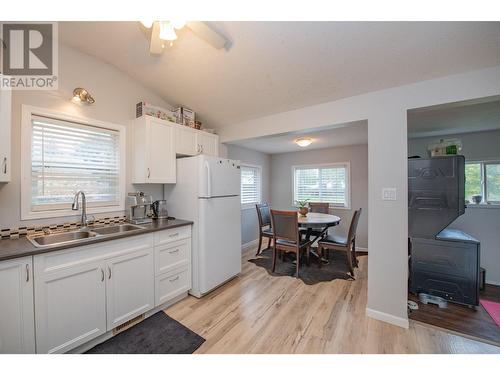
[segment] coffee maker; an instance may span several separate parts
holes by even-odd
[[[126,215],[127,221],[133,224],[146,224],[152,222],[151,216],[151,212],[152,196],[146,196],[143,192],[137,191],[139,192],[128,193],[126,201]]]

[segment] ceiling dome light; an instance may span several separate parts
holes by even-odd
[[[299,138],[295,140],[295,142],[298,146],[302,147],[306,147],[312,144],[313,140],[310,138]]]
[[[169,21],[160,21],[160,29],[159,38],[163,40],[172,41],[177,39],[177,36],[174,29],[172,25]]]

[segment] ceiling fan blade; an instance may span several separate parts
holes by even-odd
[[[191,29],[196,35],[203,39],[211,45],[217,49],[221,49],[224,48],[228,49],[230,45],[230,41],[224,36],[210,27],[207,23],[199,21],[192,21],[187,23],[187,27]]]
[[[150,47],[150,53],[152,54],[159,55],[163,53],[163,42],[160,38],[159,36],[160,32],[160,27],[159,22],[154,22],[152,26],[151,36]]]

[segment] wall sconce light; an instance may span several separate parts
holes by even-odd
[[[73,101],[77,102],[81,102],[89,104],[91,104],[95,103],[95,100],[88,91],[83,88],[75,88],[73,92]]]

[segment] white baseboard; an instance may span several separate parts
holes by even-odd
[[[366,315],[369,317],[389,323],[403,328],[409,328],[409,323],[408,318],[403,318],[399,317],[379,311],[368,308],[366,308]]]
[[[243,251],[253,247],[256,247],[258,244],[258,239],[255,239],[255,240],[242,244],[241,248],[242,250]]]
[[[356,246],[356,251],[363,252],[368,252],[368,248]]]

